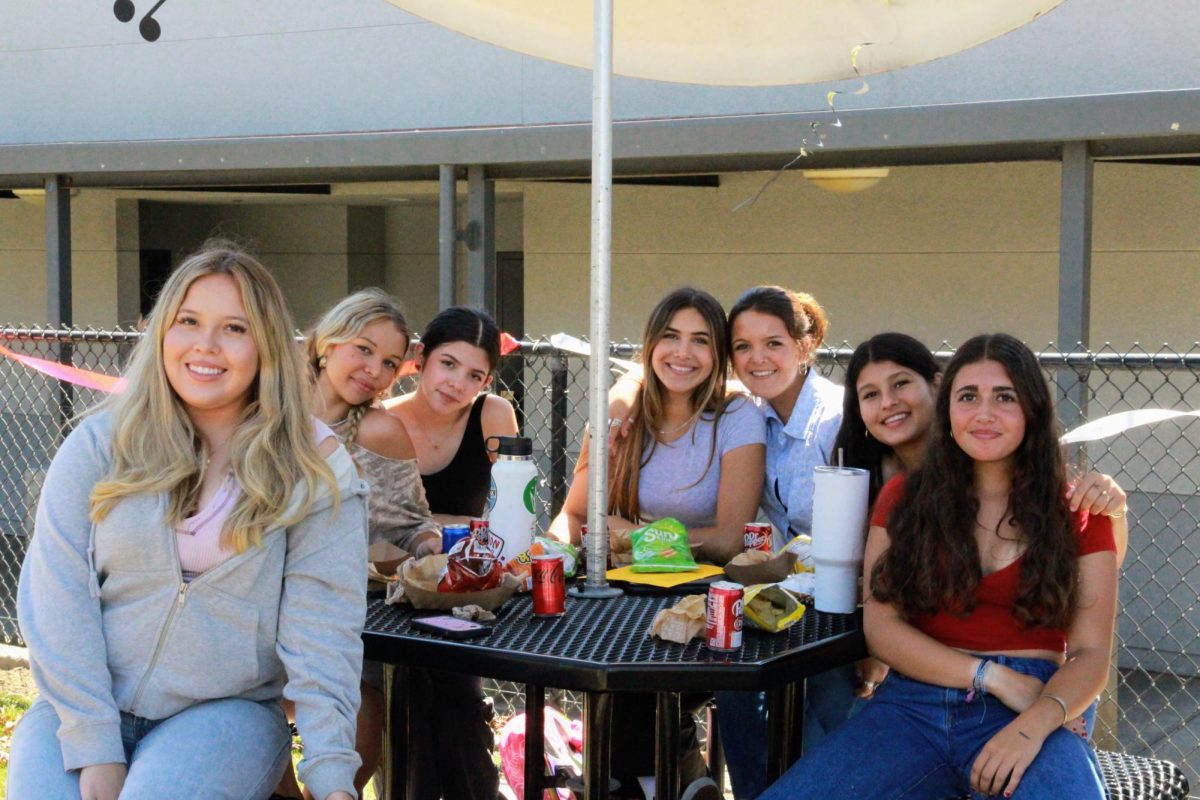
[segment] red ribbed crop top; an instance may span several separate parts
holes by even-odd
[[[961,617],[944,610],[914,619],[914,626],[945,645],[974,652],[988,652],[1038,649],[1059,652],[1066,651],[1066,630],[1050,628],[1022,628],[1012,613],[1020,578],[1023,555],[1001,569],[982,578],[975,591],[976,606],[970,614]],[[1079,512],[1075,517],[1078,532],[1079,556],[1116,549],[1110,518]],[[901,475],[892,479],[880,492],[872,516],[871,525],[886,527],[892,511],[904,496],[905,477]]]

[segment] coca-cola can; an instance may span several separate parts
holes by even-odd
[[[532,557],[531,566],[532,596],[533,615],[540,617],[556,617],[565,614],[565,583],[563,557],[559,555],[540,555]]]
[[[742,645],[743,611],[744,590],[742,584],[722,581],[711,584],[708,594],[706,638],[706,646],[711,650],[722,652],[737,651]]]
[[[772,552],[771,540],[772,534],[772,526],[768,523],[749,522],[744,525],[744,551],[759,550],[768,553]]]

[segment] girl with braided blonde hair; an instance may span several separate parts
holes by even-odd
[[[367,288],[343,298],[322,316],[307,336],[307,360],[315,377],[318,400],[317,416],[334,430],[346,447],[362,475],[371,486],[368,504],[369,542],[387,541],[418,557],[441,552],[441,531],[429,510],[410,437],[402,424],[379,405],[396,381],[409,346],[410,334],[404,313],[398,302],[380,288]],[[382,672],[377,663],[368,661],[363,665],[362,702],[358,718],[356,748],[363,761],[354,782],[360,794],[380,761],[383,712]],[[285,796],[295,796],[296,790],[287,773],[278,791]]]

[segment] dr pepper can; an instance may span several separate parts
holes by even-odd
[[[737,651],[742,645],[743,611],[743,586],[737,583],[722,581],[711,584],[709,589],[707,611],[706,645],[710,650],[722,652]]]

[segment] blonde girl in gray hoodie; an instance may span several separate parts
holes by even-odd
[[[18,616],[41,697],[19,722],[10,751],[9,797],[102,800],[178,797],[266,799],[289,761],[290,742],[280,697],[291,699],[307,749],[299,772],[314,797],[335,800],[356,798],[353,779],[360,760],[353,749],[365,611],[366,485],[328,428],[313,419],[310,383],[280,290],[263,265],[231,245],[213,242],[185,260],[167,281],[129,362],[126,388],[83,419],[62,444],[47,473],[18,592]]]

